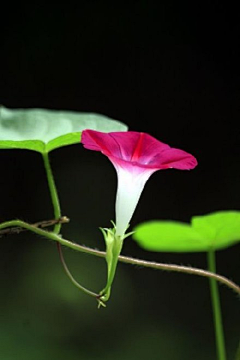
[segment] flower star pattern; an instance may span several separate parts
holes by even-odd
[[[194,168],[197,164],[197,160],[190,154],[182,150],[172,148],[168,145],[157,140],[149,134],[131,131],[125,132],[115,132],[105,133],[92,130],[83,130],[82,135],[81,142],[86,149],[88,149],[101,152],[108,157],[114,166],[117,172],[118,180],[116,203],[116,235],[123,238],[146,182],[153,173],[159,170],[173,168],[181,170],[189,170]]]

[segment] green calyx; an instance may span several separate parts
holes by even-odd
[[[100,228],[103,234],[106,246],[106,251],[107,273],[107,282],[105,288],[100,292],[99,297],[99,307],[105,305],[105,302],[109,299],[111,291],[111,287],[114,279],[115,274],[119,256],[122,248],[124,239],[132,234],[134,232],[127,233],[122,236],[116,235],[116,228],[113,222],[113,229],[105,228]]]

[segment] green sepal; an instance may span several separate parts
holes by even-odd
[[[100,228],[101,231],[104,237],[105,242],[106,246],[106,260],[108,267],[108,276],[109,278],[109,273],[111,268],[113,255],[114,235],[115,237],[113,229],[104,228]]]
[[[105,302],[108,301],[111,292],[111,288],[114,278],[118,261],[118,257],[121,251],[123,243],[123,241],[125,237],[120,237],[116,235],[116,231],[115,224],[112,222],[114,226],[113,229],[104,228],[100,228],[103,234],[106,245],[106,254],[107,270],[108,268],[107,275],[107,282],[105,287],[100,293],[99,301]]]

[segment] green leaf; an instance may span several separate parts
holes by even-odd
[[[173,252],[200,251],[204,251],[205,247],[204,238],[202,238],[200,234],[189,225],[184,223],[171,221],[152,221],[139,224],[134,230],[133,239],[142,247],[146,250],[152,251]]]
[[[66,111],[39,109],[8,109],[2,106],[0,108],[0,149],[25,149],[37,151],[41,153],[48,152],[63,146],[75,144],[80,142],[81,132],[85,129],[91,129],[104,132],[119,131],[127,131],[127,126],[121,122],[99,114],[91,113],[82,113]]]
[[[140,224],[134,230],[133,238],[140,246],[149,251],[168,252],[197,252],[222,249],[232,245],[240,241],[240,212],[236,211],[221,211],[215,213],[193,217],[190,224],[172,221],[151,221]]]
[[[240,241],[240,211],[218,211],[220,212],[213,213],[203,216],[196,216],[191,219],[192,228],[202,234],[202,236],[208,239],[209,248],[214,249],[220,249],[225,248],[234,244]]]

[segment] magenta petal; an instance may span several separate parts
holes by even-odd
[[[169,148],[169,146],[159,141],[153,137],[148,134],[130,131],[126,132],[120,132],[110,133],[111,137],[117,142],[120,148],[121,158],[126,161],[136,162],[140,163],[145,164],[156,154],[164,150]],[[117,156],[117,154],[112,151],[112,155]]]
[[[135,132],[118,132],[104,133],[93,130],[84,130],[82,133],[82,142],[84,147],[91,150],[100,151],[110,159],[114,165],[120,166],[134,172],[145,171],[142,169],[153,169],[158,170],[170,168],[174,168],[182,170],[186,170],[193,169],[197,164],[197,160],[191,155],[182,150],[171,148],[166,144],[159,141],[148,134]]]
[[[197,160],[190,154],[182,150],[172,148],[168,145],[159,141],[148,134],[135,132],[118,132],[104,133],[92,130],[84,130],[82,133],[82,142],[84,147],[88,149],[101,152],[108,157],[113,164],[117,172],[118,178],[118,183],[116,203],[116,234],[123,238],[145,184],[148,179],[155,171],[164,169],[173,168],[183,170],[193,169],[197,164]]]
[[[99,151],[108,156],[112,154],[116,154],[116,156],[121,156],[120,149],[118,143],[111,137],[109,133],[104,133],[92,130],[85,130],[82,132],[81,141],[82,143],[85,148],[96,151]]]
[[[147,164],[152,158],[154,156],[165,150],[170,148],[169,146],[159,141],[148,134],[130,131],[126,132],[118,132],[104,133],[93,130],[84,130],[82,133],[82,137],[81,141],[84,147],[91,150],[100,151],[107,156],[111,155],[126,161],[137,162],[141,164]]]
[[[149,165],[159,164],[159,165],[162,169],[173,168],[181,170],[188,170],[192,169],[197,166],[197,161],[195,157],[194,157],[190,154],[182,150],[177,149],[173,148],[169,148],[160,154],[155,157]]]

